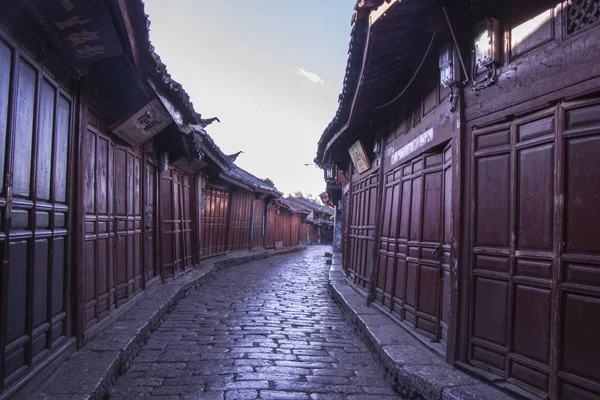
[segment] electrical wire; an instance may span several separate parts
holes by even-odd
[[[424,63],[430,52],[436,37],[435,31],[432,35],[430,42],[426,51],[420,63],[415,72],[402,92],[389,102],[374,108],[373,111],[384,108],[392,104],[402,97],[411,85],[414,80],[420,71]]]
[[[453,28],[446,10],[445,6],[443,6],[442,9],[444,14],[451,34],[456,48],[456,52],[458,53],[459,58],[462,69],[465,76],[465,80],[463,83],[464,86],[468,81],[469,79],[469,75],[460,50]]]
[[[497,80],[497,71],[496,67],[494,63],[487,66],[487,72],[486,77],[478,81],[473,80],[472,89],[474,91],[482,90],[494,84]],[[473,73],[473,77],[475,77],[477,68],[475,62],[474,64]]]

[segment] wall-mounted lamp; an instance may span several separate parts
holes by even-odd
[[[381,140],[380,135],[377,135],[377,136],[374,142],[373,148],[373,152],[375,155],[375,157],[379,157],[381,154]]]
[[[487,67],[495,63],[499,62],[499,24],[497,19],[492,18],[487,18],[479,24],[478,23],[475,40],[475,60],[477,68]]]
[[[159,160],[160,170],[163,172],[168,170],[169,160],[169,156],[168,152],[162,152],[160,153],[159,154]]]
[[[338,169],[336,165],[331,163],[332,164],[326,164],[324,167],[324,178],[326,182],[330,182],[338,180],[337,179],[337,173]]]

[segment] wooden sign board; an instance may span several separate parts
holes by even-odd
[[[348,150],[354,166],[357,172],[360,174],[370,169],[371,165],[363,146],[359,139],[357,140]]]

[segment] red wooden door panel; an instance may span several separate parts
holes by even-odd
[[[291,245],[298,245],[299,243],[299,236],[300,220],[300,216],[297,214],[293,214],[291,217]]]
[[[309,235],[308,228],[308,223],[304,222],[301,222],[299,228],[299,242],[300,244],[304,244],[308,243],[308,233]]]
[[[275,224],[275,246],[279,246],[283,245],[284,235],[284,223],[285,215],[287,212],[285,209],[279,208],[276,213]]]
[[[596,182],[600,181],[600,125],[597,116],[600,112],[600,102],[595,99],[556,107],[506,124],[475,131],[472,146],[472,240],[469,357],[472,364],[497,372],[511,382],[539,395],[554,398],[597,398],[600,394],[600,375],[597,362],[600,356],[600,346],[595,338],[600,318],[600,247],[597,240],[600,235],[600,204]]]
[[[141,180],[141,149],[115,144],[115,140],[102,117],[94,110],[88,109],[86,116],[86,148],[84,156],[85,174],[84,202],[86,219],[84,282],[86,333],[99,321],[107,317],[114,308],[122,305],[142,290],[142,264],[144,260],[142,249],[142,221],[141,209],[142,205]]]
[[[349,263],[349,236],[350,232],[351,210],[351,201],[350,188],[343,195],[342,222],[342,264],[347,274],[349,271],[348,267]]]
[[[251,247],[254,248],[263,246],[263,221],[265,217],[264,212],[265,209],[263,200],[255,200],[253,203],[253,221],[252,236]]]
[[[387,173],[385,177],[385,197],[379,254],[379,266],[376,287],[376,300],[394,314],[434,341],[441,341],[444,348],[446,341],[449,307],[450,223],[451,186],[448,182],[451,178],[451,153],[449,145],[446,149],[438,150],[416,158]]]
[[[114,306],[114,263],[114,240],[115,236],[114,221],[114,203],[113,192],[114,170],[113,164],[114,150],[114,144],[105,134],[107,127],[99,115],[92,110],[88,110],[86,117],[86,145],[84,157],[85,179],[85,223],[86,227],[85,240],[85,259],[83,276],[85,299],[85,313],[86,327],[89,328],[108,315]]]
[[[72,335],[72,330],[69,294],[71,290],[69,261],[71,252],[69,223],[70,203],[68,178],[73,106],[72,97],[38,63],[3,41],[0,33],[0,206],[2,210],[0,222],[0,260],[4,264],[0,271],[0,382],[0,390],[6,389],[62,347]]]
[[[209,185],[205,185],[204,194],[206,201],[206,207],[202,211],[202,216],[201,253],[202,257],[209,257],[226,253],[226,249],[229,215],[229,193],[226,189]]]
[[[282,240],[283,246],[287,246],[286,247],[291,245],[291,220],[292,214],[286,210],[286,211],[281,212],[280,215],[282,222]]]
[[[266,216],[265,239],[265,248],[275,248],[276,236],[276,232],[277,212],[275,209],[267,208]]]
[[[250,228],[252,216],[252,205],[254,198],[252,193],[241,189],[232,193],[231,202],[231,218],[229,226],[229,249],[233,251],[240,250],[248,250],[250,247]]]
[[[114,186],[115,212],[114,220],[115,236],[116,301],[118,306],[125,302],[141,291],[141,265],[142,261],[141,242],[141,212],[140,171],[141,157],[139,148],[134,149],[116,145],[114,152]]]
[[[194,216],[192,210],[192,179],[186,174],[171,166],[168,171],[163,172],[161,179],[161,200],[163,232],[163,269],[166,279],[182,273],[188,268],[194,266],[194,250],[193,227]]]
[[[349,242],[348,267],[351,279],[360,287],[364,289],[368,289],[370,278],[373,268],[373,264],[372,253],[374,244],[375,214],[378,182],[379,178],[378,171],[375,171],[364,178],[353,183],[352,194],[352,210],[350,216],[351,220],[349,236]]]

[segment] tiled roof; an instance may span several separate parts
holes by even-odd
[[[294,213],[298,213],[309,214],[311,210],[309,210],[295,202],[291,201],[287,198],[280,198],[276,200],[276,203],[278,203],[282,205],[286,208],[287,208]]]
[[[145,12],[145,6],[143,0],[139,0],[130,3],[136,19],[140,22],[136,29],[140,29],[145,42],[141,47],[147,49],[148,68],[151,74],[157,78],[164,88],[171,92],[178,105],[189,120],[186,125],[192,128],[190,132],[198,156],[203,156],[199,148],[202,141],[206,144],[226,167],[225,174],[235,180],[253,188],[271,193],[278,197],[283,194],[276,189],[271,187],[255,176],[234,164],[235,158],[224,154],[204,128],[218,118],[203,119],[195,110],[189,96],[181,84],[174,80],[168,72],[166,65],[162,62],[150,40],[150,22],[149,17]]]
[[[327,145],[332,138],[344,125],[349,120],[353,97],[358,85],[362,66],[363,55],[368,31],[368,13],[365,17],[357,18],[354,22],[351,32],[346,69],[341,93],[338,98],[338,108],[334,117],[322,134],[318,144],[317,154],[315,161],[318,165],[323,162],[322,158]]]
[[[330,207],[314,203],[306,199],[292,196],[289,196],[285,199],[301,204],[304,208],[308,208],[309,210],[313,210],[320,213],[324,213],[328,215],[333,216],[335,212]]]

